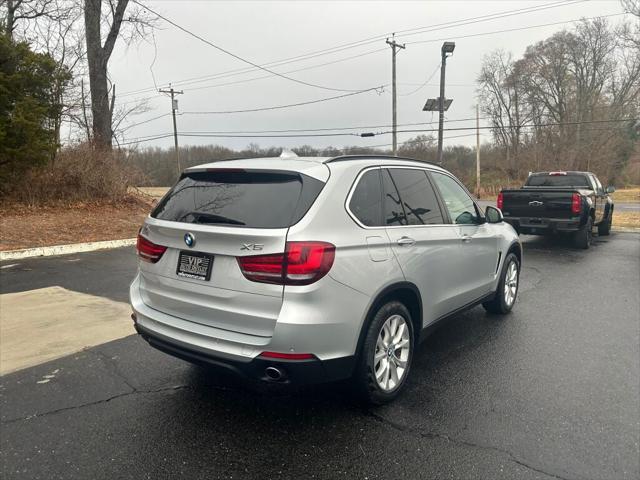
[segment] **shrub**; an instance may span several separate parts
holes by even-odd
[[[16,179],[6,195],[4,200],[30,205],[35,205],[63,203],[68,204],[74,203],[117,202],[126,201],[131,196],[130,187],[139,183],[142,177],[141,173],[130,166],[125,160],[125,153],[114,150],[110,152],[93,150],[86,144],[60,150],[54,161],[45,166],[32,168]]]

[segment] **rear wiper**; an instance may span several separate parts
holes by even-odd
[[[224,216],[213,214],[201,212],[194,211],[192,212],[188,212],[179,219],[181,220],[190,215],[194,217],[194,223],[211,224],[221,224],[242,225],[246,225],[244,222]]]

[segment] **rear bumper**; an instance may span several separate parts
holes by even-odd
[[[513,217],[505,217],[504,220],[511,225],[518,233],[525,234],[541,235],[550,234],[558,232],[576,232],[583,226],[580,218],[563,219],[545,218]]]
[[[299,295],[299,300],[293,293],[283,305],[273,335],[263,336],[231,331],[186,320],[157,310],[144,303],[140,291],[140,276],[136,276],[130,287],[130,297],[136,331],[152,346],[171,355],[194,363],[221,367],[247,379],[274,382],[265,373],[267,367],[278,367],[285,375],[276,383],[293,384],[305,384],[329,382],[348,378],[352,375],[355,364],[355,354],[359,325],[351,320],[359,315],[358,310],[363,308],[355,298],[347,305],[336,302],[329,304],[325,298],[314,299],[314,292]],[[317,357],[311,360],[281,360],[261,357],[264,351],[310,353]],[[335,289],[341,285],[332,281],[322,289],[323,294],[335,299]],[[319,303],[327,306],[324,310],[318,307]],[[335,321],[342,315],[343,321]]]
[[[306,385],[336,381],[348,378],[352,374],[355,364],[355,357],[346,357],[322,361],[316,358],[307,360],[274,360],[258,356],[248,361],[244,361],[219,352],[215,354],[161,335],[140,325],[134,320],[134,326],[137,332],[153,347],[163,352],[191,363],[224,369],[241,378],[246,380],[288,385]],[[268,374],[268,369],[275,369],[282,375],[278,378]]]

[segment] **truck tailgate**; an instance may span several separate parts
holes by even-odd
[[[573,194],[578,192],[577,190],[569,189],[535,188],[525,188],[516,190],[505,190],[502,192],[503,196],[503,212],[506,217],[545,218],[563,219],[575,216],[571,211],[572,199]]]

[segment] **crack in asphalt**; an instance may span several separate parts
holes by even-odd
[[[174,386],[158,388],[159,389],[144,390],[136,389],[132,387],[132,391],[125,392],[98,400],[52,410],[44,412],[37,413],[23,417],[16,418],[0,422],[1,425],[8,425],[19,422],[47,416],[63,412],[107,403],[113,400],[133,395],[142,394],[151,394],[188,389],[193,389],[192,385],[174,385]]]
[[[531,465],[520,459],[514,454],[508,450],[493,446],[480,444],[451,437],[447,435],[433,432],[423,432],[395,422],[386,418],[385,417],[370,410],[365,410],[365,414],[377,421],[394,429],[403,433],[413,434],[422,438],[429,439],[444,440],[456,444],[487,451],[497,452],[507,456],[512,462],[531,470],[559,480],[575,480],[568,477],[564,477],[557,474],[551,473]]]
[[[116,363],[114,358],[99,350],[100,349],[96,349],[91,352],[99,358],[102,359],[108,371],[121,380],[125,384],[133,391],[136,391],[136,389],[130,382],[123,372],[121,372]]]

